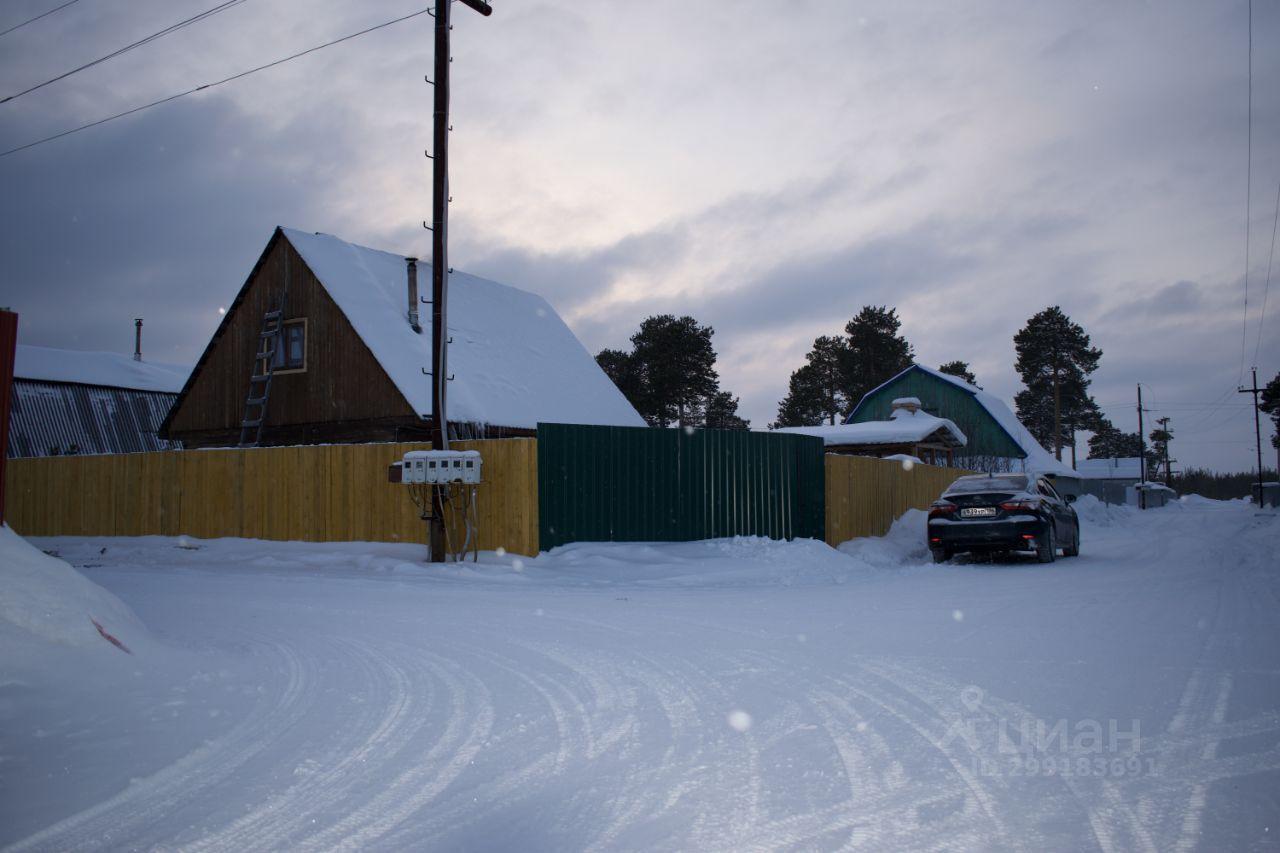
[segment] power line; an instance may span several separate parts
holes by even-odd
[[[1257,340],[1255,351],[1254,366],[1256,367],[1258,363],[1270,282],[1275,249],[1277,226],[1280,222],[1280,185],[1278,185],[1275,215],[1273,219],[1273,231],[1264,288],[1264,296],[1258,324]]]
[[[15,31],[76,3],[80,0],[70,0],[56,7],[16,25],[2,31],[0,31],[0,37]]]
[[[417,11],[347,35],[219,80],[212,83],[204,84],[116,114],[1,152],[0,157],[5,157],[24,150],[164,104],[195,93],[220,86],[321,50],[392,25],[417,17],[428,12],[428,8]]]
[[[1248,2],[1248,49],[1247,54],[1248,76],[1246,187],[1244,296],[1242,324],[1242,343],[1239,380],[1242,385],[1246,353],[1247,339],[1248,289],[1249,277],[1250,243],[1251,186],[1252,118],[1252,0]]]
[[[220,4],[138,40],[99,58],[86,63],[10,96],[0,99],[0,103],[6,103],[22,96],[131,51],[195,23],[201,21],[244,2],[244,0],[225,0]]]

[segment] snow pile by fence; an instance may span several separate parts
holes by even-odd
[[[910,509],[897,519],[885,536],[853,539],[843,543],[838,547],[839,551],[849,557],[876,568],[894,568],[910,563],[927,562],[930,558],[926,543],[927,512],[916,509]]]
[[[21,647],[56,646],[81,648],[97,656],[121,656],[124,648],[134,650],[147,641],[146,630],[127,606],[113,595],[86,578],[65,562],[41,552],[8,527],[0,527],[0,645],[11,651]],[[15,654],[11,662],[23,657]]]
[[[1090,526],[1109,527],[1122,523],[1131,517],[1133,513],[1138,511],[1136,507],[1106,504],[1094,495],[1081,495],[1074,504],[1075,509],[1084,527]]]

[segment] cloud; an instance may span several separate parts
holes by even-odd
[[[1231,390],[1259,338],[1263,372],[1280,366],[1280,334],[1258,334],[1258,297],[1280,164],[1280,104],[1263,94],[1280,82],[1280,52],[1255,49],[1251,309],[1243,348],[1240,335],[1244,265],[1245,4],[974,4],[936,9],[796,1],[781,18],[770,4],[586,4],[552,1],[499,5],[491,18],[458,14],[454,33],[451,258],[456,266],[547,295],[591,349],[623,345],[644,315],[687,312],[715,326],[720,372],[757,426],[767,422],[814,336],[837,331],[862,304],[894,304],[923,363],[968,359],[987,388],[1008,398],[1017,390],[1011,337],[1034,312],[1059,303],[1105,351],[1094,394],[1130,418],[1133,383],[1147,382],[1156,401],[1211,401]],[[147,351],[193,360],[277,223],[426,257],[430,200],[430,20],[424,16],[248,79],[0,161],[4,302],[21,309],[24,342],[128,351],[134,315],[147,317]],[[415,0],[394,0],[377,8],[331,0],[252,2],[1,108],[0,143],[21,143],[421,8]],[[198,0],[135,0],[125,11],[80,3],[6,38],[0,80],[37,81],[202,9]],[[1254,6],[1254,47],[1280,42],[1280,11]],[[1243,468],[1245,454],[1204,444],[1182,461]],[[1231,421],[1220,440],[1250,436]]]

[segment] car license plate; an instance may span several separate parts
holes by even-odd
[[[960,516],[963,518],[988,517],[994,517],[997,513],[996,509],[992,507],[969,507],[960,510]]]

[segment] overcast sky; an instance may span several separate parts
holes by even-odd
[[[1093,383],[1094,397],[1121,428],[1136,429],[1135,383],[1143,382],[1149,408],[1171,417],[1180,462],[1241,471],[1253,466],[1252,415],[1235,385],[1256,359],[1262,382],[1280,371],[1280,286],[1258,335],[1280,169],[1280,2],[1254,0],[1252,217],[1247,333],[1244,337],[1248,5],[1244,2],[864,3],[818,0],[779,2],[495,2],[490,19],[455,5],[451,256],[454,266],[544,294],[591,350],[623,346],[645,315],[684,312],[714,326],[721,378],[756,427],[766,427],[814,336],[837,333],[862,304],[896,305],[921,363],[968,360],[984,386],[1010,400],[1019,387],[1011,338],[1034,312],[1056,303],[1085,328],[1105,354]],[[134,316],[146,317],[145,354],[151,359],[193,363],[277,224],[324,232],[376,247],[429,258],[429,185],[431,18],[423,16],[260,74],[1,159],[0,302],[20,312],[22,343],[130,352]],[[0,106],[1,150],[216,79],[423,7],[423,0],[247,0],[238,6],[116,59]],[[216,0],[84,0],[0,39],[0,95],[16,92],[214,5]],[[56,0],[10,0],[0,13],[0,30],[57,5]]]

